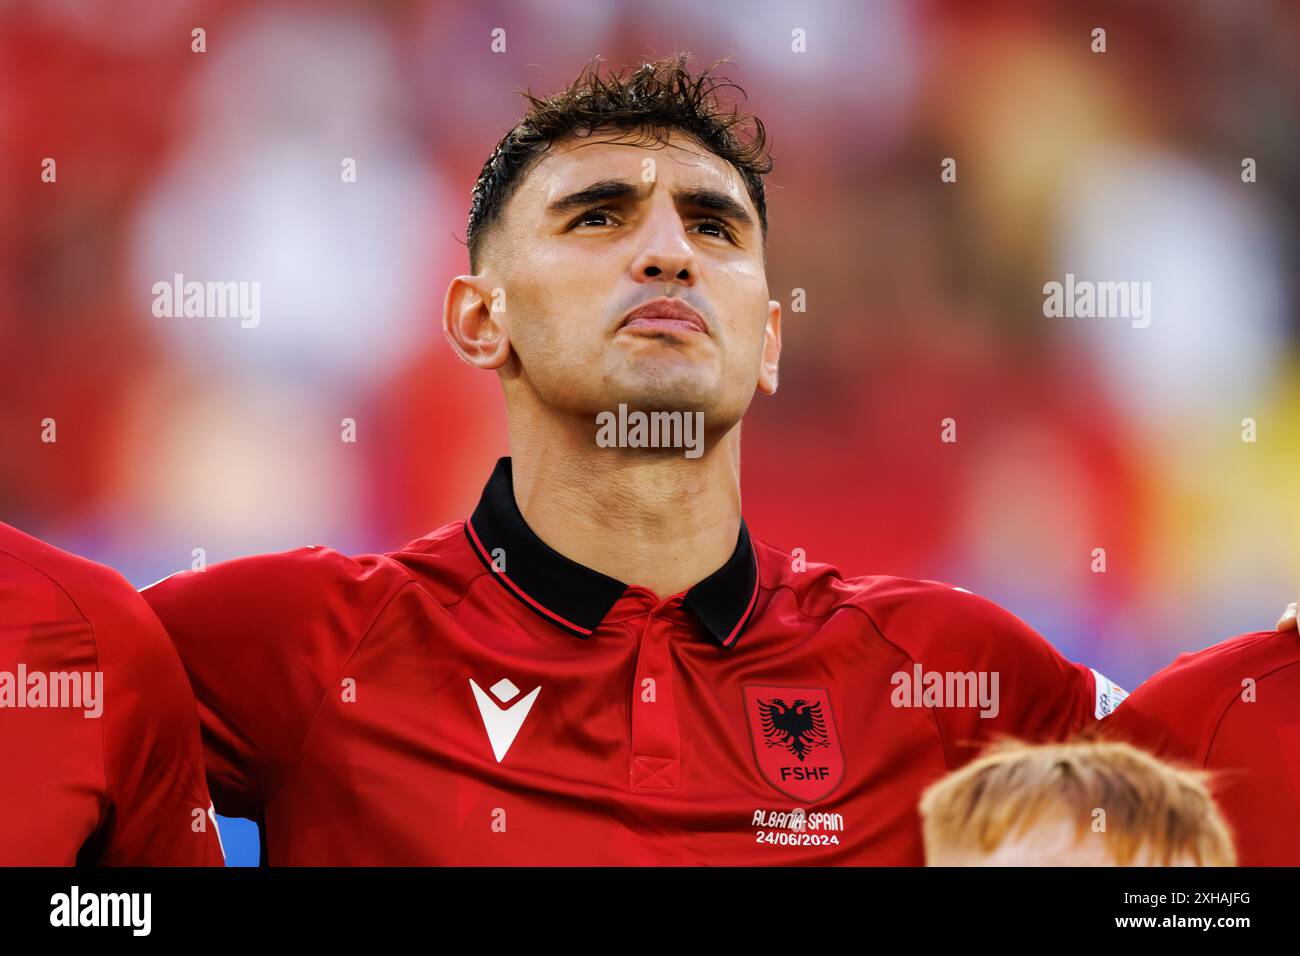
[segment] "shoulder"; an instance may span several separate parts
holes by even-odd
[[[1239,698],[1246,681],[1258,682],[1300,663],[1300,635],[1272,631],[1241,634],[1199,651],[1182,654],[1135,689],[1125,706],[1134,705],[1133,710],[1174,706],[1217,710],[1216,716]]]
[[[468,547],[461,522],[455,522],[390,553],[350,555],[320,545],[227,560],[199,570],[182,570],[142,590],[142,594],[177,643],[188,643],[207,634],[220,633],[227,641],[241,637],[254,643],[279,637],[331,635],[345,644],[365,633],[400,591],[416,585],[439,602],[449,603],[462,593],[467,581],[485,572]]]
[[[19,619],[31,626],[75,623],[93,638],[103,665],[125,657],[166,655],[168,647],[157,622],[143,599],[123,576],[110,567],[60,549],[6,525],[0,524],[0,571],[12,608],[6,607],[7,624]]]
[[[256,615],[256,620],[269,623],[286,620],[303,621],[318,617],[355,621],[364,618],[410,580],[407,571],[389,555],[376,554],[347,555],[331,548],[315,545],[282,552],[241,557],[197,569],[179,571],[144,589],[141,593],[165,624],[177,618],[241,616]]]
[[[124,593],[134,594],[134,588],[119,574],[109,567],[60,549],[46,542],[26,534],[8,525],[0,524],[0,561],[7,587],[22,593],[29,601],[36,592],[62,593],[70,600],[82,599],[86,603],[119,597]]]
[[[1295,665],[1300,663],[1300,637],[1293,633],[1254,632],[1235,636],[1203,650],[1183,654],[1138,686],[1103,726],[1108,734],[1145,746],[1164,756],[1204,761],[1217,728],[1236,703],[1254,699],[1247,689],[1281,674],[1296,675]]]
[[[765,586],[771,590],[789,589],[801,612],[809,616],[826,618],[841,614],[857,615],[882,639],[893,644],[909,656],[956,651],[964,654],[1022,650],[1027,646],[1049,645],[1025,622],[992,601],[959,586],[939,581],[884,575],[845,576],[834,565],[805,561],[764,544],[759,546]]]
[[[1250,671],[1257,677],[1300,662],[1300,636],[1293,632],[1266,631],[1241,634],[1199,651],[1182,654],[1148,682],[1154,685],[1175,680],[1218,682],[1226,673],[1234,676]]]

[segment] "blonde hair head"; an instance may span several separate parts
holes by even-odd
[[[1142,852],[1153,865],[1169,865],[1188,858],[1196,865],[1235,866],[1235,855],[1230,831],[1211,797],[1204,772],[1176,768],[1128,744],[1113,742],[1081,742],[1041,745],[1010,742],[993,747],[973,762],[933,784],[924,793],[919,804],[928,856],[940,847],[990,853],[1006,842],[1047,823],[1074,822],[1079,838],[1090,832],[1102,835],[1116,864],[1132,865]],[[1095,826],[1101,810],[1102,829]]]

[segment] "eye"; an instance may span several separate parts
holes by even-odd
[[[734,237],[731,231],[722,221],[715,219],[708,219],[700,222],[700,228],[717,229],[716,233],[711,232],[705,234],[714,235],[734,242]]]
[[[615,218],[610,210],[602,208],[597,208],[585,212],[578,216],[573,222],[569,228],[585,225],[606,225]],[[607,222],[592,222],[592,220],[603,220]]]

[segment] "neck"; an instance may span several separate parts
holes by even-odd
[[[642,586],[663,597],[681,593],[722,567],[734,552],[740,527],[739,425],[716,440],[709,440],[700,459],[686,459],[680,451],[602,448],[594,445],[590,424],[567,429],[560,425],[534,421],[517,429],[512,418],[511,441],[514,496],[521,513],[532,530],[553,549],[575,561],[628,584]]]

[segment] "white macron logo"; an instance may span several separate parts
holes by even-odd
[[[508,708],[500,706],[470,678],[470,684],[497,762],[501,762],[515,739],[540,691],[540,685],[532,690],[527,696]],[[521,692],[509,679],[503,678],[490,687],[491,694],[505,705]]]

